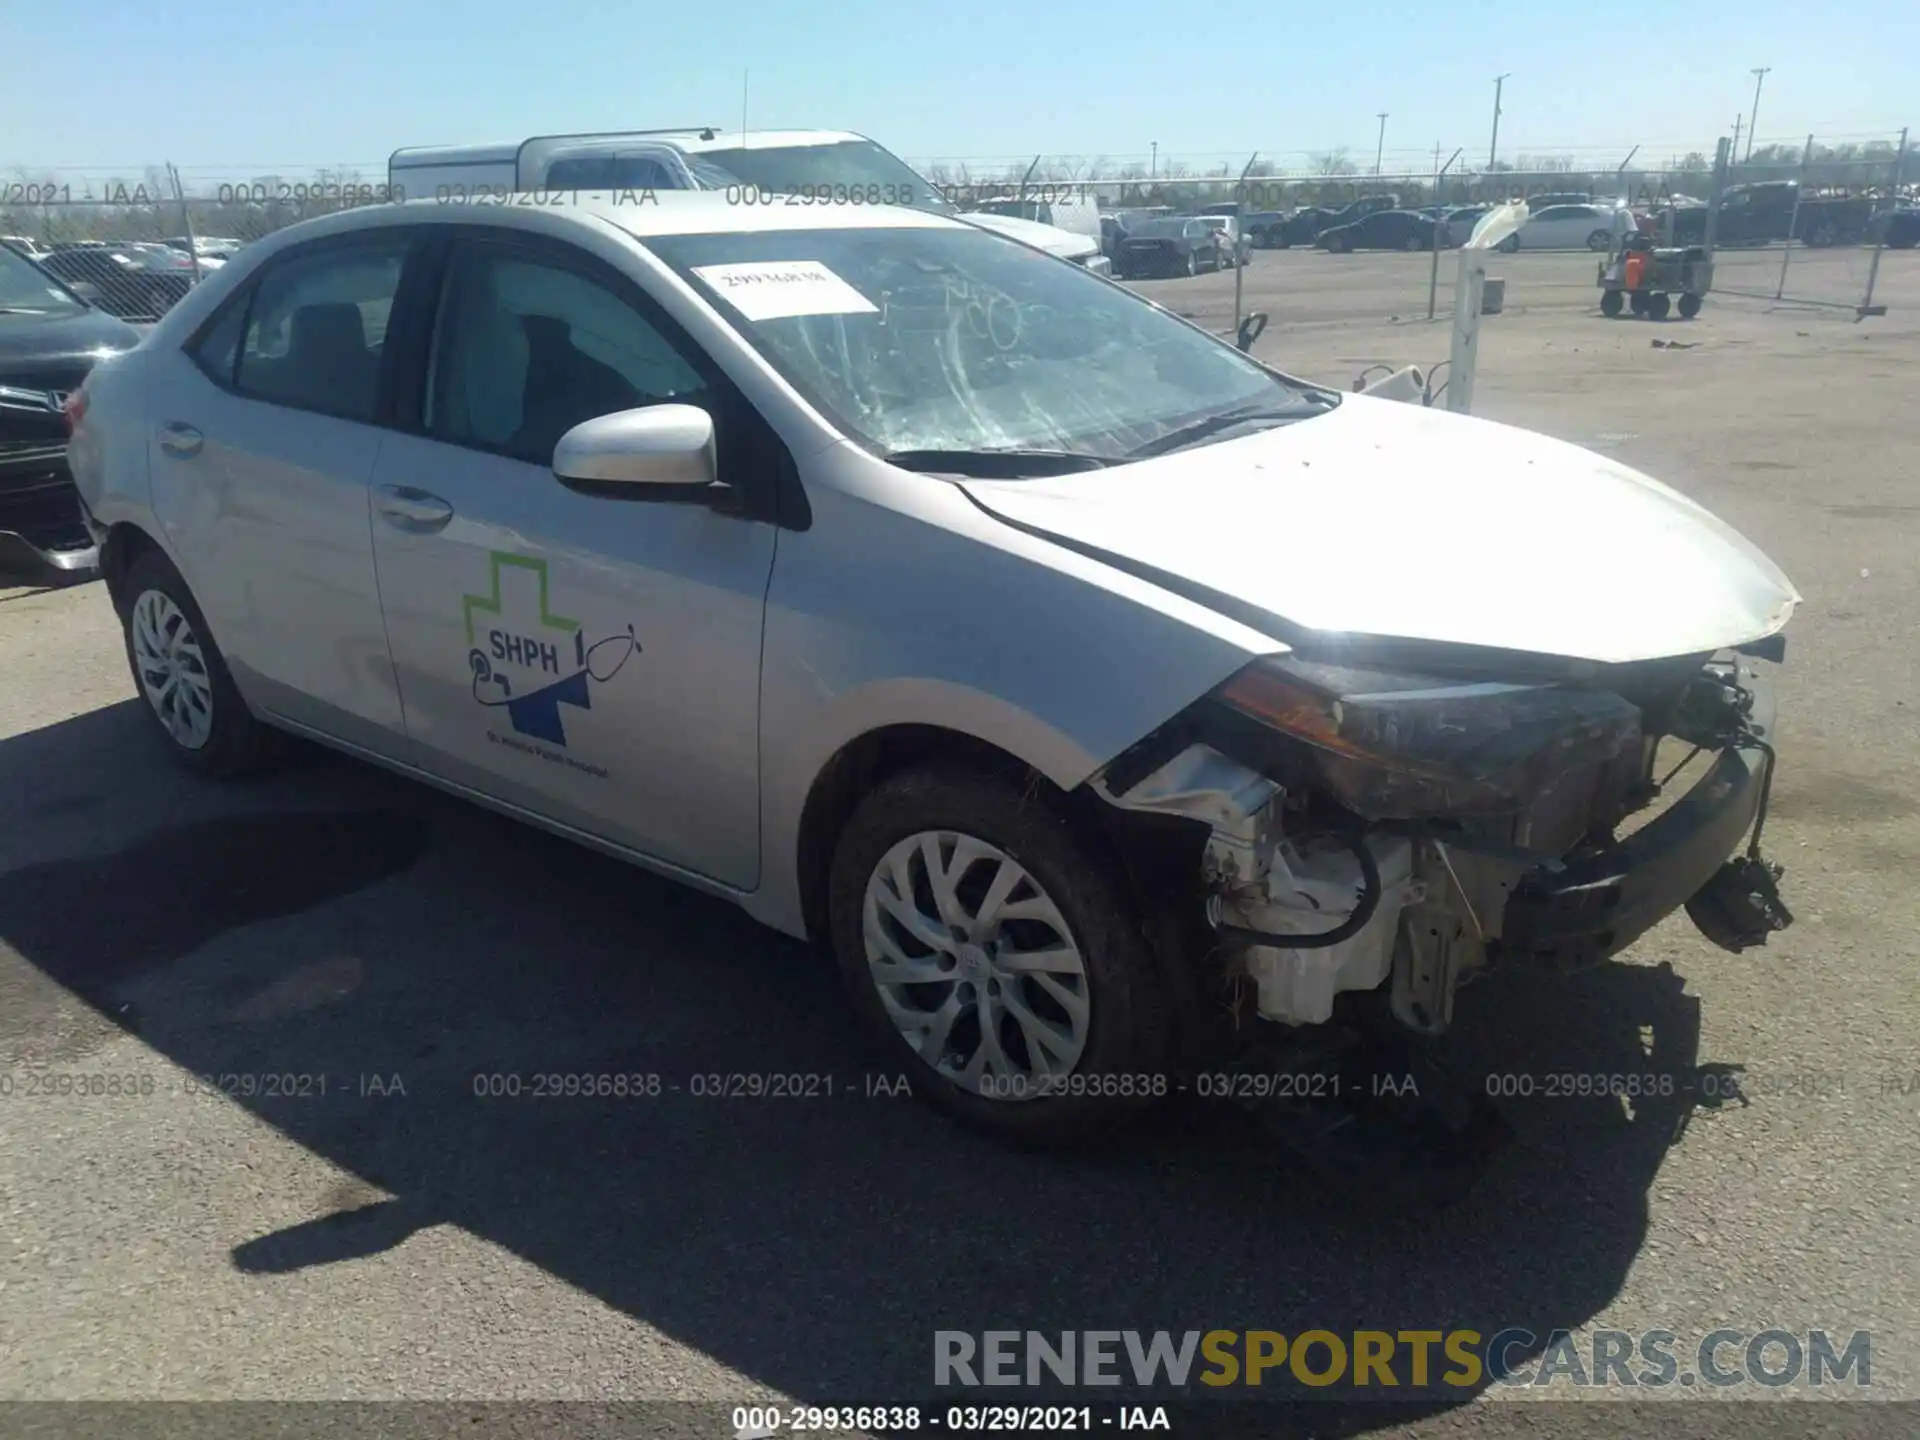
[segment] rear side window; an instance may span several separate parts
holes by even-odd
[[[398,235],[388,241],[343,248],[331,247],[273,265],[258,282],[249,305],[232,384],[244,395],[360,421],[373,421],[386,328],[410,239]],[[214,343],[222,327],[218,325],[205,339]]]
[[[654,158],[643,156],[607,156],[576,157],[555,161],[547,171],[547,188],[557,190],[676,189],[676,179],[667,168]]]

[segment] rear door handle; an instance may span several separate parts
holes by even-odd
[[[198,454],[203,444],[203,434],[196,428],[183,422],[171,421],[160,427],[158,441],[163,451],[177,458],[191,458]]]
[[[413,532],[430,533],[444,528],[454,516],[454,507],[440,497],[414,487],[383,485],[377,488],[377,508],[382,518],[401,529]]]

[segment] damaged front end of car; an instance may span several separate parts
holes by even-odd
[[[1682,906],[1711,941],[1737,952],[1792,921],[1760,846],[1774,764],[1772,700],[1761,662],[1785,656],[1779,636],[1742,650],[1616,665],[1480,654],[1456,646],[1387,652],[1343,645],[1262,658],[1110,763],[1092,782],[1104,802],[1131,814],[1184,817],[1200,847],[1198,884],[1186,903],[1202,906],[1214,991],[1239,1015],[1250,1008],[1311,1055],[1314,1037],[1359,1014],[1408,1040],[1447,1031],[1461,985],[1497,966],[1577,970],[1616,954]],[[1664,740],[1707,759],[1702,776],[1676,799],[1655,772]]]

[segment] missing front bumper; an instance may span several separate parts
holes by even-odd
[[[1596,853],[1570,858],[1555,872],[1535,871],[1525,877],[1507,902],[1498,948],[1502,958],[1522,958],[1573,969],[1619,952],[1684,905],[1708,938],[1728,949],[1740,950],[1792,922],[1775,886],[1780,871],[1753,853],[1739,857],[1741,841],[1762,817],[1772,764],[1773,707],[1770,688],[1751,659],[1737,661],[1733,682],[1747,701],[1736,730],[1700,781],[1663,814],[1632,835]]]

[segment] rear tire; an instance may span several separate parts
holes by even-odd
[[[1496,248],[1504,253],[1515,253],[1519,251],[1521,246],[1519,233],[1514,233],[1501,242]]]
[[[909,1075],[915,1092],[965,1124],[1015,1143],[1041,1145],[1092,1139],[1133,1118],[1174,1087],[1166,1072],[1171,1018],[1158,966],[1118,865],[1077,835],[1053,802],[1012,781],[977,770],[934,766],[905,772],[883,782],[861,802],[838,839],[831,870],[829,908],[832,943],[855,1013],[886,1065]]]
[[[1619,318],[1625,307],[1625,297],[1623,292],[1618,290],[1605,290],[1602,295],[1600,305],[1601,313],[1608,318]]]
[[[1703,306],[1703,300],[1701,296],[1693,294],[1684,294],[1679,298],[1677,307],[1679,315],[1683,319],[1689,320],[1697,316]]]
[[[191,770],[218,779],[246,774],[263,764],[273,749],[273,734],[254,717],[237,689],[203,615],[186,583],[163,553],[151,549],[134,560],[115,589],[127,599],[122,615],[124,642],[133,679],[157,731],[176,760]]]
[[[1587,246],[1591,252],[1604,253],[1612,249],[1613,237],[1612,232],[1607,230],[1596,230],[1590,234],[1587,240]]]
[[[1648,297],[1647,308],[1647,314],[1650,319],[1660,322],[1666,318],[1670,310],[1671,304],[1670,297],[1664,293],[1656,293]]]

